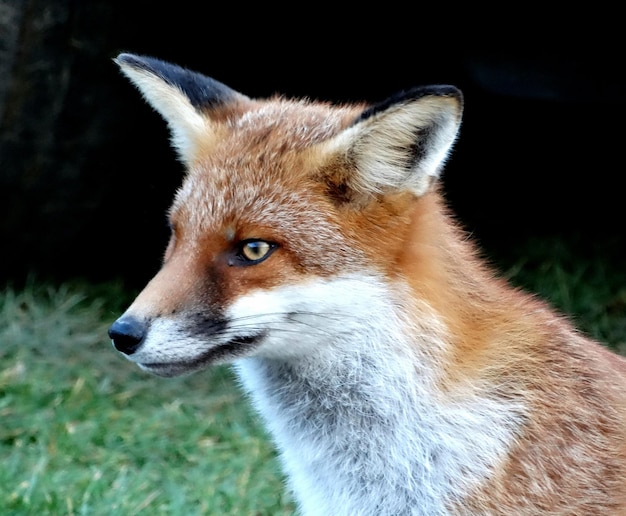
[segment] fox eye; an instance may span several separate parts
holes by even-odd
[[[239,244],[236,253],[236,257],[241,265],[253,265],[259,263],[269,257],[273,251],[277,246],[277,244],[259,239],[242,240]]]

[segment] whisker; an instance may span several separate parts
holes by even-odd
[[[211,317],[198,312],[193,318],[197,321],[194,333],[210,335],[217,337],[231,338],[238,335],[242,332],[259,331],[269,331],[286,335],[292,334],[297,335],[305,331],[319,335],[332,336],[333,332],[326,329],[324,324],[316,325],[314,319],[320,320],[320,322],[339,322],[344,325],[348,314],[324,312],[302,311],[284,312],[276,311],[242,316],[229,322]],[[350,318],[355,320],[354,316]]]
[[[291,316],[288,321],[296,322],[300,322],[292,316],[300,315],[310,317],[312,316],[342,322],[346,320],[346,316],[354,319],[353,314],[336,312],[330,313],[326,313],[302,311],[298,311],[296,312],[270,312],[244,316],[237,318],[236,321],[240,321],[248,319],[259,319],[267,317],[285,316],[286,315]]]

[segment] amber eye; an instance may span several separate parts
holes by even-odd
[[[252,265],[261,262],[267,258],[277,246],[276,244],[262,240],[256,239],[252,239],[248,240],[240,241],[236,256],[242,265]]]

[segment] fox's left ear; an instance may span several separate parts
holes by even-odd
[[[462,93],[454,86],[440,85],[413,89],[396,95],[365,110],[356,121],[324,144],[324,153],[329,153],[332,160],[339,158],[350,172],[348,177],[335,178],[343,183],[342,188],[357,194],[377,194],[403,190],[408,190],[419,196],[424,194],[439,175],[457,135],[460,126],[463,107]]]
[[[127,53],[121,53],[114,60],[121,70],[140,91],[145,99],[165,120],[170,128],[172,144],[183,162],[188,163],[193,159],[200,139],[205,139],[215,130],[214,123],[206,114],[212,110],[229,103],[237,101],[248,100],[246,96],[211,78],[171,63],[148,56],[143,56]]]

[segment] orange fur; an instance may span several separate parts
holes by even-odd
[[[116,347],[144,368],[166,376],[192,371],[216,360],[246,359],[240,371],[279,439],[304,510],[314,514],[325,499],[337,514],[416,514],[420,513],[535,515],[626,514],[626,360],[580,334],[567,319],[535,297],[511,287],[488,266],[454,220],[435,181],[460,122],[461,96],[449,88],[419,91],[389,100],[370,112],[363,104],[343,106],[279,98],[252,100],[201,77],[195,78],[215,96],[197,100],[195,91],[171,86],[181,69],[157,61],[129,56],[119,58],[123,69],[170,124],[188,174],[169,211],[173,231],[162,269],[110,331]],[[251,238],[275,245],[272,256],[257,263],[237,263],[237,248]],[[344,284],[362,294],[342,300]],[[349,442],[337,452],[344,428],[348,428]],[[318,450],[324,461],[324,473],[315,464]],[[315,454],[301,451],[315,441]],[[385,451],[385,442],[400,435]]]

